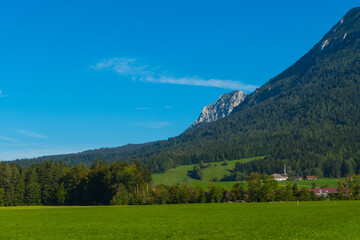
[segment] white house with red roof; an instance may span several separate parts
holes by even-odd
[[[329,194],[338,194],[338,192],[339,192],[337,188],[321,188],[317,189],[313,189],[309,190],[312,191],[316,194],[314,195],[321,196],[325,196],[325,197]]]

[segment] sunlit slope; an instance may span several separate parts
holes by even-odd
[[[255,160],[264,159],[264,155],[260,157],[248,158],[230,161],[226,161],[228,165],[222,166],[223,162],[216,162],[210,163],[213,167],[206,168],[202,170],[203,175],[202,176],[202,180],[195,179],[188,175],[190,170],[191,172],[196,164],[190,165],[185,165],[172,169],[171,169],[164,173],[158,174],[153,174],[153,179],[154,185],[161,184],[169,185],[186,184],[193,185],[197,184],[201,186],[207,186],[210,180],[216,178],[219,180],[225,176],[223,175],[230,175],[232,169],[234,169],[236,163],[243,163]],[[226,184],[225,186],[230,185],[227,183],[218,185],[222,185]]]

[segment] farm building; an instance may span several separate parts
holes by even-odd
[[[272,174],[271,176],[275,179],[273,180],[280,181],[284,181],[288,180],[288,175],[282,174]]]
[[[316,180],[319,179],[315,176],[306,176],[306,180]]]
[[[321,188],[319,189],[313,189],[309,190],[312,191],[316,194],[314,195],[321,196],[325,196],[325,197],[329,194],[338,194],[338,189],[336,188]]]
[[[300,176],[293,176],[292,179],[296,181],[300,181],[304,179]]]
[[[270,175],[275,179],[273,180],[280,181],[284,181],[288,180],[288,176],[286,172],[286,167],[284,164],[284,173],[282,174],[277,174],[277,173]]]

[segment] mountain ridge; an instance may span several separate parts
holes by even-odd
[[[279,80],[286,78],[293,75],[300,77],[318,60],[320,55],[328,53],[332,51],[336,51],[339,43],[344,42],[348,44],[352,43],[356,40],[360,39],[360,6],[352,9],[338,22],[333,26],[329,32],[325,34],[321,40],[311,49],[303,56],[297,61],[278,75],[272,78],[262,86],[254,91],[251,96],[257,95],[264,88],[268,88],[269,93],[263,95],[260,101],[263,101],[268,96],[272,96],[277,94],[281,91],[278,89],[269,87],[267,86],[271,84],[275,84]],[[251,105],[259,101],[249,98],[245,99],[244,104],[234,109],[234,113],[240,111],[244,105]],[[356,31],[350,28],[355,25]],[[348,21],[349,17],[352,20]],[[352,41],[348,40],[352,38]]]

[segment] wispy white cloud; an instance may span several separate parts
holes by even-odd
[[[13,138],[2,136],[0,136],[0,139],[5,141],[12,142],[16,142],[17,140]]]
[[[100,70],[105,69],[112,70],[116,72],[121,75],[130,76],[128,75],[135,76],[149,76],[153,75],[152,71],[150,70],[150,66],[146,65],[143,65],[137,62],[136,59],[130,58],[114,58],[110,59],[107,59],[103,60],[95,65],[90,67],[96,70]]]
[[[48,137],[35,132],[24,129],[16,129],[12,130],[22,135],[35,138],[47,139]]]
[[[225,80],[213,79],[205,80],[201,78],[194,77],[190,77],[176,78],[162,75],[158,78],[150,77],[148,77],[143,80],[155,83],[166,83],[184,85],[202,86],[209,87],[214,87],[221,88],[238,90],[251,91],[255,90],[258,87],[254,85],[250,85],[242,84],[241,82],[230,80]]]
[[[140,64],[136,59],[130,58],[113,58],[104,60],[91,67],[93,69],[97,70],[101,70],[105,69],[114,71],[123,76],[131,76],[132,80],[136,80],[141,81],[155,83],[161,83],[197,86],[213,87],[229,89],[237,90],[241,90],[250,92],[255,90],[258,86],[241,83],[240,81],[215,79],[205,79],[198,77],[181,77],[181,78],[170,76],[159,70],[159,68],[153,68],[147,65]]]
[[[130,124],[132,125],[144,128],[156,129],[160,129],[164,127],[170,126],[172,124],[169,122],[164,122],[157,121],[153,122],[135,122]]]

